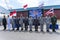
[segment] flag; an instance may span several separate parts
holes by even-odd
[[[37,15],[39,13],[37,12],[39,11],[35,10],[33,11],[34,15]]]
[[[13,16],[16,16],[16,10],[13,11]]]
[[[14,15],[13,14],[13,12],[10,12],[10,16]]]
[[[45,13],[47,15],[54,15],[54,9],[52,7],[50,10]]]
[[[16,10],[14,10],[14,11],[10,13],[10,16],[16,16]]]
[[[28,5],[29,4],[26,4],[22,7],[25,9],[27,9]]]

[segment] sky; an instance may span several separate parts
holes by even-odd
[[[42,3],[44,3],[43,7],[44,6],[49,6],[56,5],[60,5],[60,0],[52,0],[54,1],[50,0],[0,0],[0,6],[1,6],[6,9],[12,9],[10,8],[14,9],[23,8],[23,5],[28,4],[28,8],[31,7],[37,7]]]

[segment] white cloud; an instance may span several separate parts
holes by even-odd
[[[45,2],[45,6],[57,5],[60,5],[60,0],[55,0],[51,1],[53,0],[49,0]]]
[[[28,4],[28,7],[33,7],[37,6],[39,1],[35,0],[21,0],[23,1],[19,0],[16,2],[19,2],[21,5],[22,3],[22,8],[24,4],[25,5],[26,4]]]
[[[6,8],[6,4],[3,3],[1,4],[0,5],[1,6]]]
[[[44,2],[44,6],[56,5],[60,5],[60,0],[52,0],[54,1],[50,0],[6,0],[7,4],[6,6],[5,0],[0,0],[0,6],[5,7],[3,8],[9,9],[9,7],[12,7],[13,9],[16,8],[23,8],[23,5],[28,4],[28,7],[36,7],[40,4],[42,3],[40,2]]]
[[[6,0],[1,0],[0,5],[1,6],[5,8],[7,8],[5,1]]]
[[[14,8],[14,6],[13,5],[9,5],[9,9]]]
[[[10,3],[9,0],[5,0],[5,1],[8,5]]]

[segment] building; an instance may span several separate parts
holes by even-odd
[[[60,5],[54,5],[52,6],[45,6],[44,5],[43,10],[44,15],[50,8],[54,8],[54,12],[58,19],[60,19]],[[17,9],[13,9],[9,11],[12,12],[14,10],[18,11],[17,12],[17,17],[19,17],[22,13],[24,17],[25,16],[28,16],[29,14],[29,10],[35,9],[39,9],[39,7],[34,7],[30,8],[27,8],[25,11],[23,8]]]
[[[44,9],[44,13],[46,13],[49,9],[53,7],[54,8],[54,12],[58,19],[60,19],[60,5],[55,5],[51,6],[45,6]]]

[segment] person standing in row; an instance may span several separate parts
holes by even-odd
[[[36,18],[34,19],[35,31],[38,31],[38,23],[39,23],[37,15],[36,14]]]
[[[12,31],[15,30],[15,17],[12,17],[11,21],[12,27]]]
[[[8,30],[10,30],[11,26],[11,20],[8,14],[7,22]]]
[[[19,24],[20,26],[19,21],[19,17],[16,17],[15,21],[15,25],[17,29],[15,30],[18,31],[19,29]]]
[[[23,16],[21,14],[20,18],[19,23],[21,27],[21,31],[23,31]]]
[[[43,30],[45,19],[43,15],[42,15],[39,20],[40,24],[40,27],[42,33],[43,31]]]
[[[54,14],[51,18],[52,27],[52,31],[55,32],[57,32],[55,30],[56,22],[57,24],[57,19],[55,15]]]
[[[6,30],[7,21],[5,17],[5,15],[3,19],[2,18],[2,22],[4,29],[2,30]]]
[[[45,18],[46,27],[46,31],[49,32],[49,27],[51,22],[51,18],[48,14]]]
[[[24,20],[25,27],[25,31],[29,30],[28,29],[28,17],[25,17]]]
[[[29,19],[29,23],[30,31],[32,31],[33,19],[30,15]]]

